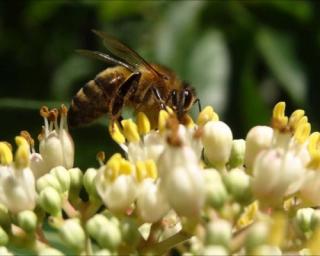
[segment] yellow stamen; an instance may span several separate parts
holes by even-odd
[[[320,227],[318,227],[313,231],[312,235],[307,244],[307,247],[310,251],[310,255],[319,255],[320,253],[320,242],[319,244],[320,238]]]
[[[309,136],[311,131],[311,127],[310,123],[306,123],[302,122],[301,124],[302,119],[301,119],[298,126],[297,126],[296,130],[294,134],[294,136],[298,143],[302,144],[307,140]]]
[[[120,169],[122,156],[118,153],[116,153],[107,161],[104,175],[105,175],[106,178],[112,181],[113,181],[118,177]]]
[[[197,122],[199,126],[203,126],[204,125],[209,121],[219,121],[219,116],[215,113],[213,108],[210,106],[206,106],[200,113],[198,116],[198,118]]]
[[[138,182],[140,182],[147,177],[147,171],[145,163],[141,161],[137,161],[136,164],[136,177]]]
[[[293,130],[295,130],[297,125],[301,119],[302,118],[303,118],[305,113],[304,110],[299,110],[301,109],[294,111],[291,115],[288,122],[289,126],[293,128]]]
[[[143,112],[139,112],[137,116],[137,120],[138,130],[140,135],[143,135],[147,134],[150,130],[150,126],[151,128],[150,122],[148,118]]]
[[[136,124],[130,119],[125,119],[127,120],[122,120],[121,123],[123,127],[123,131],[124,135],[127,139],[128,141],[132,142],[136,142],[140,141],[140,137],[138,132],[138,128]]]
[[[309,140],[308,149],[311,159],[308,165],[308,168],[313,169],[319,169],[320,167],[320,152],[319,148],[320,144],[320,133],[318,132],[314,132],[309,136]]]
[[[166,131],[165,130],[167,121],[169,117],[169,113],[163,110],[160,110],[159,115],[158,124],[158,128],[160,132]]]
[[[18,147],[16,151],[15,158],[15,164],[17,168],[24,168],[28,166],[29,164],[30,153],[30,149],[29,144],[25,138],[21,136],[16,136],[15,139],[15,141]]]
[[[268,244],[270,244],[272,246],[276,246],[280,247],[284,240],[285,239],[286,227],[287,226],[285,214],[277,212],[272,215],[272,223],[270,228],[271,232],[269,233],[268,240]]]
[[[155,163],[154,160],[148,159],[150,160],[146,160],[145,165],[148,177],[153,178],[151,179],[156,179],[157,177],[157,168]]]
[[[119,175],[128,175],[132,174],[133,170],[133,168],[132,164],[128,161],[124,159],[122,159],[120,163],[120,170]]]
[[[244,212],[240,217],[237,222],[237,226],[238,228],[242,228],[253,223],[254,220],[258,212],[259,208],[259,206],[258,201],[254,201],[254,202],[250,204],[250,205],[245,208]]]
[[[193,128],[194,126],[195,125],[193,120],[190,115],[186,114],[184,117],[184,125],[188,127],[189,128]]]
[[[120,129],[118,123],[114,122],[115,123],[110,123],[109,128],[109,132],[112,138],[116,143],[120,144],[124,144],[125,142],[125,138]]]
[[[166,112],[168,112],[170,114],[174,114],[174,113],[173,109],[168,106],[165,107]]]
[[[3,165],[8,165],[12,163],[13,157],[11,149],[8,145],[8,143],[4,142],[0,142],[0,164]]]
[[[286,116],[285,115],[285,102],[280,102],[276,104],[273,110],[272,125],[272,126],[274,129],[283,130],[287,125],[288,121],[288,117]]]

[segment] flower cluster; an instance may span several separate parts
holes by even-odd
[[[274,107],[270,126],[256,126],[249,131],[245,139],[234,139],[230,127],[222,121],[209,105],[200,112],[196,121],[187,115],[181,123],[171,109],[159,111],[157,128],[152,130],[149,118],[143,113],[138,113],[135,120],[129,119],[110,123],[109,132],[114,141],[118,144],[122,152],[106,157],[102,151],[97,154],[99,167],[91,167],[83,171],[74,167],[74,145],[66,124],[67,110],[63,105],[59,110],[43,107],[40,111],[44,124],[39,140],[39,154],[35,150],[35,142],[26,130],[14,139],[17,145],[14,158],[12,147],[9,143],[0,141],[0,254],[11,255],[7,248],[27,248],[37,255],[65,255],[55,248],[43,225],[47,223],[56,234],[65,248],[75,254],[100,255],[154,254],[161,255],[173,249],[184,255],[276,255],[287,254],[312,255],[320,253],[320,212],[317,208],[320,204],[320,132],[311,132],[311,126],[303,110],[297,110],[287,117],[285,113],[285,102],[280,102]]]

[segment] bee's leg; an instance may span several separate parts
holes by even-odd
[[[161,110],[162,109],[165,109],[165,102],[162,97],[158,88],[153,86],[152,85],[151,90],[154,96],[160,105]]]
[[[198,109],[200,113],[202,110],[201,103],[199,98],[197,98],[194,102],[195,105],[197,102],[198,105]]]

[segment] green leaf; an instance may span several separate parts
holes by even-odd
[[[230,72],[230,57],[223,34],[217,30],[209,30],[200,38],[191,53],[189,59],[189,63],[187,71],[188,79],[197,90],[197,93],[201,101],[202,105],[213,105],[216,111],[220,113],[223,112],[227,104],[227,100],[228,84]]]
[[[189,56],[189,52],[193,44],[193,42],[197,40],[196,34],[197,22],[199,14],[205,5],[206,1],[178,1],[170,4],[167,12],[163,14],[158,26],[155,30],[155,54],[157,60],[173,69],[181,75],[184,75],[184,69],[186,61]]]
[[[293,42],[290,37],[285,34],[269,29],[261,29],[257,34],[257,45],[260,52],[270,69],[278,80],[280,84],[297,104],[302,104],[305,102],[306,94],[306,78],[300,62],[299,61],[296,55]]]

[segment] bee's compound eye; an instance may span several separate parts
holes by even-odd
[[[171,97],[172,103],[172,104],[175,108],[177,106],[178,102],[177,91],[175,90],[172,91],[172,97],[171,95],[172,99]]]
[[[192,93],[188,90],[186,90],[188,89],[184,90],[184,108],[186,109],[190,107],[192,105],[193,97]]]

